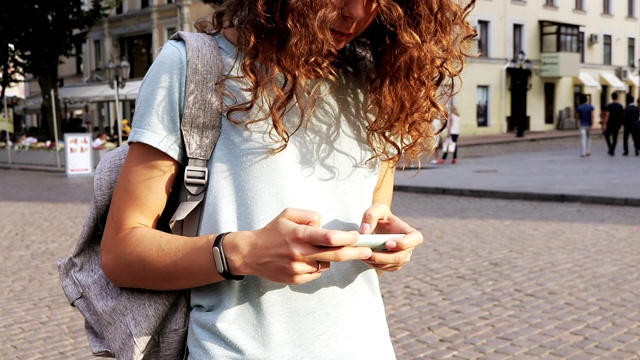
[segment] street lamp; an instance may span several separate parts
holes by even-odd
[[[130,72],[130,64],[123,56],[121,62],[116,66],[111,58],[105,66],[106,78],[108,79],[109,85],[112,89],[115,89],[116,122],[118,135],[118,146],[122,145],[122,117],[119,99],[119,89],[125,87],[127,79],[129,78]]]
[[[529,79],[532,73],[531,68],[531,62],[526,57],[525,52],[521,51],[517,54],[517,61],[514,59],[511,60],[510,65],[507,69],[510,79],[511,103],[511,120],[516,129],[516,137],[523,137],[526,126],[527,112],[527,92],[530,88]]]

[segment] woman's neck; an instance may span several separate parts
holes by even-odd
[[[235,46],[237,47],[238,45],[238,33],[236,29],[232,27],[230,28],[223,28],[221,32],[224,37],[231,43]]]

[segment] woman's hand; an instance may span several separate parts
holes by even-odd
[[[242,231],[229,234],[225,239],[224,248],[230,268],[231,273],[238,275],[250,274],[259,276],[274,282],[293,284],[301,284],[320,278],[322,271],[329,269],[331,262],[336,262],[369,259],[372,255],[372,249],[366,248],[349,246],[357,240],[358,235],[356,231],[344,231],[320,229],[320,217],[318,213],[310,211],[297,209],[286,209],[262,229],[251,231]]]
[[[405,236],[399,239],[388,240],[385,244],[387,251],[381,252],[377,251],[369,258],[364,261],[376,270],[385,271],[395,271],[399,270],[410,261],[412,252],[415,248],[423,243],[423,235],[396,216],[392,214],[389,208],[386,204],[377,203],[372,205],[369,209],[365,211],[360,229],[360,234],[370,234],[374,233],[383,234],[405,234]]]

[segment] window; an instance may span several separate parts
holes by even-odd
[[[75,66],[76,75],[82,75],[83,73],[83,63],[84,59],[83,48],[83,43],[81,42],[76,42],[78,43],[74,44],[76,57],[75,60],[76,63]]]
[[[167,0],[167,4],[170,4],[174,2],[173,0]]]
[[[513,27],[513,49],[512,58],[515,59],[517,58],[517,54],[524,50],[522,42],[523,42],[523,25],[521,24],[514,24]]]
[[[557,23],[546,21],[541,21],[541,29],[542,35],[541,52],[567,52],[578,53],[581,51],[580,36],[580,31],[578,26],[574,25]]]
[[[584,0],[575,0],[575,10],[585,11],[583,10],[585,10],[584,4]]]
[[[631,67],[635,67],[635,38],[628,38],[627,51],[628,52],[627,57],[627,66]]]
[[[603,0],[603,14],[611,15],[611,0]]]
[[[610,101],[608,97],[609,91],[609,86],[604,84],[600,86],[603,88],[601,89],[600,98],[601,109],[604,109],[609,102]]]
[[[585,63],[585,34],[582,30],[578,35],[578,44],[579,48],[580,58],[581,63]]]
[[[627,13],[627,17],[634,18],[635,16],[635,1],[637,0],[628,0]]]
[[[580,105],[580,95],[584,95],[587,96],[588,100],[589,103],[592,104],[591,99],[591,95],[589,94],[583,94],[583,85],[574,85],[573,89],[574,99],[574,108],[578,108],[576,107]]]
[[[149,7],[149,0],[141,0],[141,8],[143,9]]]
[[[144,34],[128,37],[123,37],[119,38],[121,55],[129,61],[131,67],[130,72],[130,78],[141,78],[144,76],[151,65],[152,61],[152,35],[150,34]]]
[[[479,56],[484,57],[489,57],[488,51],[489,35],[489,22],[481,20],[478,23],[478,50]]]
[[[603,38],[603,64],[606,65],[611,65],[612,63],[612,36],[610,35],[604,35]]]
[[[123,2],[125,1],[117,1],[116,10],[116,14],[122,14],[123,12]]]
[[[556,4],[556,0],[545,0],[545,6],[555,7],[557,6]]]
[[[560,46],[559,51],[574,52],[579,52],[578,38],[579,40],[579,28],[575,27],[564,26],[560,26],[558,36],[559,34],[559,44]]]
[[[555,83],[544,83],[544,95],[545,103],[544,101],[545,119],[545,124],[554,124],[555,96]]]
[[[476,118],[478,127],[485,127],[489,126],[488,110],[489,98],[489,86],[477,86],[477,103]]]
[[[177,28],[173,26],[171,27],[167,27],[166,30],[166,39],[168,40],[173,34],[177,32]]]
[[[93,45],[93,53],[94,55],[93,59],[95,70],[101,70],[103,67],[102,50],[101,45],[101,41],[99,40],[94,40]]]

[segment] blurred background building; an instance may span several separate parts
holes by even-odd
[[[126,59],[129,69],[123,87],[119,89],[118,103],[121,107],[121,118],[130,120],[134,110],[134,102],[142,79],[157,55],[162,44],[168,40],[169,36],[179,30],[192,31],[194,22],[201,18],[210,16],[214,10],[212,6],[196,0],[123,0],[116,5],[105,20],[91,29],[85,43],[78,45],[81,57],[64,59],[59,68],[59,95],[65,118],[71,122],[68,127],[85,129],[90,132],[95,128],[101,131],[108,127],[115,135],[118,114],[116,110],[115,91],[109,85],[108,67],[122,65]],[[39,126],[38,116],[41,101],[40,90],[37,80],[31,80],[24,86],[28,89],[26,109],[26,121],[28,126]],[[89,116],[83,114],[85,105],[89,105]],[[85,0],[86,6],[90,6],[90,1]]]
[[[516,136],[524,136],[529,131],[544,131],[575,128],[573,113],[579,94],[586,94],[598,112],[610,100],[612,92],[620,92],[623,104],[627,95],[637,97],[639,83],[637,42],[640,35],[637,0],[479,0],[469,19],[479,32],[471,50],[480,56],[470,59],[464,71],[462,88],[452,101],[460,111],[463,135],[474,135],[512,133]],[[59,93],[67,117],[81,121],[84,104],[89,104],[90,122],[82,125],[88,129],[114,126],[117,116],[114,99],[114,90],[109,87],[106,70],[108,64],[116,65],[128,62],[129,74],[124,87],[119,92],[122,118],[130,119],[134,109],[134,101],[141,80],[156,56],[161,45],[177,30],[192,30],[195,21],[212,13],[212,6],[196,0],[123,0],[103,23],[92,28],[87,41],[80,45],[82,57],[67,59],[60,66]],[[37,81],[29,81],[26,86],[28,125],[37,125],[39,90]]]
[[[640,33],[638,18],[637,0],[478,0],[470,20],[479,33],[475,41],[479,57],[470,60],[464,72],[462,89],[454,100],[461,114],[462,133],[478,135],[512,132],[516,134],[528,131],[545,131],[557,129],[574,128],[573,111],[580,93],[586,94],[597,112],[610,101],[612,92],[620,92],[621,103],[625,103],[627,95],[638,97],[638,40]]]

